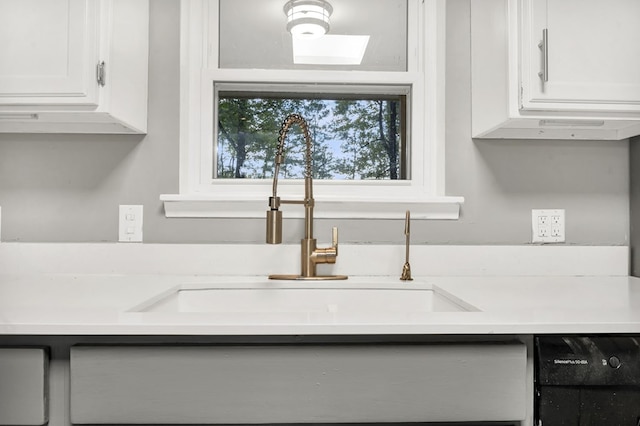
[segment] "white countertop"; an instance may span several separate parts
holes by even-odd
[[[375,281],[410,286],[424,283],[435,286],[479,309],[471,312],[414,312],[410,314],[365,315],[352,317],[329,314],[309,317],[304,320],[257,314],[231,315],[197,312],[180,313],[164,312],[132,312],[132,308],[156,296],[185,285],[200,286],[238,283],[265,278],[177,275],[36,274],[32,275],[0,275],[0,335],[299,335],[410,334],[476,334],[607,333],[640,333],[640,278],[621,276],[550,276],[416,277],[416,282],[399,284],[397,277],[375,277]],[[345,286],[360,285],[374,278],[368,277],[350,277]]]

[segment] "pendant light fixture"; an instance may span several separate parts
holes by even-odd
[[[329,18],[333,11],[332,7],[326,0],[290,0],[285,5],[283,9],[287,17],[287,30],[295,37],[302,39],[313,39],[321,37],[328,32],[330,27]]]

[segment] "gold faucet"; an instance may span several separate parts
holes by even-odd
[[[316,241],[313,237],[313,214],[314,206],[312,172],[312,147],[311,138],[306,120],[300,114],[290,114],[284,120],[279,131],[278,144],[275,159],[275,166],[272,189],[272,195],[269,199],[269,209],[267,213],[266,242],[270,244],[280,244],[282,240],[282,213],[279,209],[280,204],[302,204],[305,209],[305,235],[301,242],[301,275],[282,274],[270,275],[269,279],[292,280],[337,280],[348,279],[343,275],[316,275],[316,265],[325,263],[335,264],[338,253],[338,232],[336,227],[333,228],[332,237],[332,246],[327,248],[316,248]],[[289,129],[293,124],[297,124],[301,127],[306,145],[304,182],[305,194],[303,200],[282,200],[277,195],[277,182],[280,166],[283,161],[284,144]]]

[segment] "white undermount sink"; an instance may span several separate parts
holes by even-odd
[[[209,313],[242,315],[265,314],[334,314],[338,315],[413,314],[437,312],[466,312],[479,311],[475,307],[437,287],[420,281],[389,283],[358,279],[350,279],[346,281],[321,282],[275,281],[258,279],[253,282],[248,281],[210,284],[186,284],[154,297],[132,308],[128,312],[151,313]]]

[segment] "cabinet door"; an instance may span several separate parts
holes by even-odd
[[[48,419],[47,408],[48,388],[48,357],[44,349],[38,348],[0,348],[0,425],[36,426],[45,424]]]
[[[594,0],[521,0],[522,24],[522,105],[524,109],[561,109],[604,111],[640,111],[640,24],[640,0],[612,0],[608,1]]]
[[[84,104],[96,102],[97,84],[96,80],[97,50],[96,2],[84,0],[0,0],[0,104]]]
[[[70,367],[70,403],[71,421],[75,424],[249,424],[455,422],[481,420],[508,421],[525,419],[526,349],[521,343],[509,344],[374,345],[183,346],[78,346],[71,348]]]

